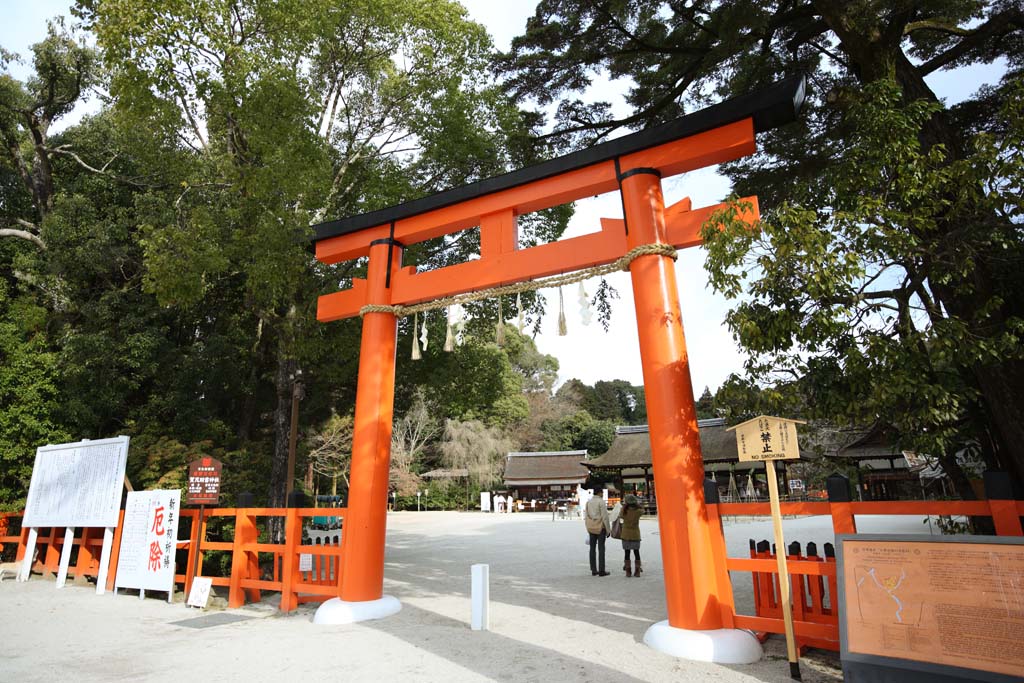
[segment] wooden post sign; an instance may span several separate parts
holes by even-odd
[[[220,482],[222,463],[213,457],[204,457],[189,464],[187,505],[215,505],[219,504]]]
[[[200,505],[198,518],[194,522],[197,526],[191,537],[195,539],[196,547],[192,549],[193,564],[191,574],[192,580],[187,580],[186,594],[190,595],[193,580],[201,574],[200,554],[201,546],[205,536],[203,519],[206,505],[217,505],[219,501],[222,464],[219,460],[211,457],[204,457],[190,463],[189,468],[187,499],[187,505]]]
[[[782,527],[777,477],[774,460],[799,459],[796,426],[805,422],[763,415],[730,428],[736,432],[738,454],[740,462],[765,461],[778,566],[780,595],[787,641],[787,653],[790,664],[791,678],[801,680],[798,657],[793,628],[790,582],[786,562],[786,548]]]

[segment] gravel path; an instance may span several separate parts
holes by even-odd
[[[206,616],[246,618],[197,629],[197,611],[153,597],[140,601],[136,594],[96,596],[92,588],[70,586],[57,592],[52,581],[36,576],[26,585],[7,580],[0,584],[0,681],[53,681],[73,676],[79,681],[282,680],[489,681],[662,681],[789,682],[784,640],[775,637],[765,645],[766,658],[750,666],[719,666],[677,660],[652,650],[641,642],[648,625],[666,618],[656,520],[642,519],[644,577],[627,579],[620,569],[622,554],[617,541],[608,541],[608,578],[589,575],[585,530],[580,520],[551,520],[550,515],[423,512],[390,513],[384,591],[402,601],[403,611],[387,619],[344,626],[316,626],[310,622],[315,605],[304,605],[291,615],[281,616],[270,601],[238,610],[206,612]],[[490,631],[470,631],[470,564],[490,564]],[[770,538],[770,521],[727,521],[726,536],[731,556],[747,556],[748,538]],[[831,541],[829,518],[786,519],[787,541]],[[803,677],[808,683],[841,681],[836,658],[824,652],[803,659]],[[864,532],[927,533],[927,526],[917,519],[859,517],[859,529]],[[749,575],[739,574],[734,588],[741,612],[751,604]]]

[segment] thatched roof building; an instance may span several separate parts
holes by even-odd
[[[584,483],[590,472],[584,465],[587,457],[587,450],[575,450],[573,451],[541,452],[511,452],[507,453],[504,481],[506,487],[518,491],[521,498],[533,498],[562,497]]]

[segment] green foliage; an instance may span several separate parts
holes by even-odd
[[[541,426],[545,436],[543,449],[556,451],[563,450],[579,450],[586,449],[590,455],[599,455],[607,451],[615,437],[615,425],[612,421],[595,419],[587,410],[579,410],[558,420],[546,422]]]
[[[522,394],[523,376],[513,368],[507,352],[492,342],[470,336],[452,352],[444,352],[442,347],[443,333],[439,331],[432,336],[436,341],[428,346],[427,351],[419,361],[410,361],[411,337],[400,335],[398,365],[396,375],[396,404],[402,413],[411,401],[417,387],[422,387],[435,405],[438,418],[462,420],[481,420],[490,425],[508,427],[526,418],[528,407]]]
[[[974,199],[957,204],[957,197],[998,184],[1018,187],[1024,176],[1020,136],[1008,135],[997,144],[986,134],[978,138],[973,159],[949,164],[941,147],[924,150],[916,133],[936,108],[920,101],[903,106],[893,85],[881,83],[867,87],[863,101],[850,112],[856,143],[828,174],[831,191],[825,210],[787,203],[763,222],[758,233],[726,218],[724,231],[705,229],[712,285],[731,296],[748,294],[727,317],[737,340],[752,353],[747,368],[758,378],[802,377],[801,387],[815,413],[869,425],[882,415],[902,433],[905,446],[926,453],[956,452],[976,438],[965,422],[979,399],[978,389],[964,377],[963,369],[976,365],[1000,366],[1021,361],[1024,319],[1003,317],[1001,334],[977,335],[974,330],[990,321],[1002,303],[996,298],[980,299],[981,307],[962,318],[939,304],[953,290],[976,299],[979,293],[961,277],[975,267],[978,252],[998,247],[1010,255],[1020,248],[1013,216],[1019,215],[1019,198],[993,197],[1008,220],[979,223],[973,219],[979,202]],[[960,232],[963,242],[938,262],[921,250],[941,229],[941,223],[963,211]]]
[[[0,279],[0,408],[0,510],[22,509],[27,492],[37,447],[51,443],[61,443],[68,438],[58,419],[60,391],[56,355],[50,351],[44,328],[45,310],[25,296],[12,298],[10,286],[5,279]],[[0,253],[8,251],[0,246]]]
[[[718,417],[715,409],[714,400],[709,388],[706,386],[700,397],[696,400],[695,405],[698,419],[706,419]]]
[[[573,378],[564,383],[558,390],[558,396],[564,400],[584,409],[597,419],[609,421],[617,425],[626,425],[645,424],[647,419],[645,398],[643,385],[633,385],[624,380],[597,381],[593,387],[583,384],[580,380]]]

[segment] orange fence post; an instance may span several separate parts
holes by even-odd
[[[852,509],[849,482],[848,478],[838,474],[834,474],[825,479],[834,531],[835,534],[856,534],[855,518]]]
[[[58,570],[60,553],[57,548],[57,542],[63,543],[63,533],[58,534],[58,527],[51,527],[49,535],[46,541],[46,550],[43,562],[43,572],[48,575],[48,578],[52,578]],[[60,531],[63,532],[63,527]]]
[[[823,577],[819,576],[807,576],[810,595],[809,610],[812,614],[821,615],[826,615],[827,613],[824,607],[824,586]],[[808,542],[806,550],[806,559],[813,561],[823,561],[817,555],[817,545],[813,542]]]
[[[1021,518],[1014,493],[1012,480],[1007,472],[993,471],[988,471],[983,474],[984,487],[995,529],[997,536],[1024,536],[1021,523]]]
[[[829,608],[826,613],[838,619],[838,579],[834,572],[828,576],[828,582]],[[836,564],[834,545],[829,543],[824,543],[823,548],[826,563]]]
[[[630,265],[647,408],[654,475],[657,484],[658,514],[669,625],[676,628],[706,630],[722,628],[721,610],[714,558],[707,551],[711,537],[704,497],[704,470],[673,260],[662,254],[647,254],[634,259]],[[649,168],[622,168],[619,175],[628,247],[668,243],[659,171]]]
[[[200,538],[200,526],[197,511],[193,509],[188,511],[183,510],[180,512],[181,516],[189,516],[191,521],[184,591],[187,599],[195,573],[193,568],[196,566],[195,559],[195,554],[199,552]]]
[[[342,556],[343,571],[338,594],[345,601],[370,601],[380,599],[383,594],[384,554],[387,496],[393,411],[397,323],[396,316],[389,312],[368,312],[363,318],[355,411],[348,509],[344,532],[359,551]],[[390,278],[401,263],[401,246],[391,238],[370,243],[367,288],[367,304],[390,304]]]
[[[253,518],[249,516],[243,508],[235,508],[235,522],[234,537],[232,545],[232,557],[228,601],[229,607],[236,608],[245,605],[245,594],[241,585],[242,578],[247,578],[248,563],[246,557],[245,544],[249,542],[250,535],[249,530],[250,526],[254,526]]]
[[[29,528],[22,525],[15,559],[19,562],[23,560],[26,552],[28,540]]]
[[[297,554],[302,538],[302,520],[293,504],[296,499],[295,492],[288,496],[289,506],[286,511],[285,522],[285,547],[282,565],[282,584],[280,606],[280,611],[287,612],[294,610],[298,603],[298,597],[294,587],[300,580],[298,569]]]
[[[85,582],[85,578],[92,566],[93,562],[93,553],[90,544],[92,533],[92,528],[83,526],[81,538],[79,544],[78,555],[74,570],[75,575],[73,581],[76,584],[81,584]]]

